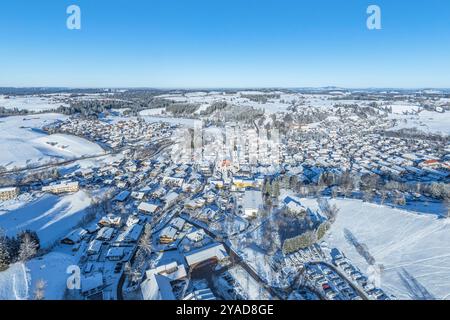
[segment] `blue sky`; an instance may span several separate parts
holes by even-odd
[[[135,87],[293,87],[316,86],[369,87],[450,87],[450,0],[372,0],[90,0],[11,0],[0,3],[0,86]],[[382,11],[382,30],[371,31],[366,28],[366,10],[369,4],[378,4]],[[66,8],[73,3],[79,5],[82,13],[82,30],[76,31],[66,29]]]

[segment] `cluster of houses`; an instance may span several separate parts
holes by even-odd
[[[113,123],[96,119],[96,120],[72,117],[66,120],[58,122],[44,129],[53,132],[61,132],[83,137],[96,142],[103,146],[107,146],[111,148],[116,149],[125,146],[137,146],[149,141],[153,141],[170,137],[171,133],[170,126],[161,122],[153,123],[148,123],[142,118],[122,120]]]
[[[440,142],[432,143],[428,141],[417,139],[412,142],[398,137],[390,137],[376,132],[377,126],[372,127],[366,122],[359,120],[348,120],[348,122],[334,122],[328,126],[320,126],[310,129],[310,140],[306,139],[304,134],[290,134],[283,145],[282,152],[285,164],[306,166],[322,168],[326,170],[350,171],[362,174],[377,174],[381,176],[388,176],[407,181],[419,181],[423,182],[446,181],[450,175],[450,147]]]

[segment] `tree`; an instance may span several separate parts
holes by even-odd
[[[446,199],[445,202],[445,208],[444,217],[449,218],[450,220],[450,199]]]
[[[27,230],[19,233],[18,237],[17,237],[20,242],[22,242],[24,237],[27,235],[30,237],[31,241],[33,241],[36,245],[36,250],[39,250],[40,248],[40,241],[38,236],[36,232],[31,230]]]
[[[263,192],[265,196],[271,195],[272,191],[271,189],[271,185],[270,181],[266,179],[264,182],[263,188]]]
[[[331,223],[334,222],[339,211],[338,207],[335,204],[331,206],[327,199],[323,198],[319,198],[317,201],[320,209]]]
[[[43,279],[39,279],[36,284],[35,295],[35,300],[44,300],[45,298],[45,291],[46,283]]]
[[[338,195],[338,191],[337,187],[333,187],[331,191],[331,194],[332,198],[336,198]]]
[[[147,223],[144,228],[144,231],[138,243],[138,246],[143,255],[146,256],[150,255],[152,252],[152,244],[151,240],[152,230],[151,224]]]
[[[383,189],[381,192],[380,197],[380,201],[381,205],[383,205],[385,201],[386,200],[388,195],[387,191]]]
[[[329,229],[330,227],[330,223],[328,222],[324,222],[318,227],[317,232],[317,239],[320,240],[324,237],[326,233]]]
[[[10,262],[11,264],[11,258],[8,249],[7,244],[7,240],[5,236],[1,234],[0,235],[0,271],[4,271],[9,268]]]
[[[274,198],[278,198],[280,195],[280,186],[278,181],[276,179],[272,184],[272,195]]]
[[[19,253],[19,260],[23,262],[24,262],[30,259],[36,255],[38,249],[38,245],[35,240],[33,240],[29,233],[25,233],[21,241]]]
[[[371,190],[370,189],[363,191],[363,201],[366,202],[370,202],[373,198],[373,194]]]

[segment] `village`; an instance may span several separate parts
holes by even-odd
[[[61,197],[83,191],[95,196],[88,216],[55,243],[52,250],[60,251],[75,257],[80,273],[80,288],[64,290],[64,299],[113,300],[250,300],[259,299],[386,300],[397,298],[381,288],[372,275],[356,266],[340,248],[330,247],[323,238],[340,213],[325,200],[342,197],[402,207],[423,201],[438,202],[443,193],[440,185],[448,183],[450,174],[450,147],[445,140],[414,139],[386,133],[390,121],[382,116],[369,122],[359,117],[329,118],[319,125],[285,126],[284,130],[266,128],[255,121],[227,123],[226,127],[215,127],[202,118],[199,126],[188,127],[164,120],[152,121],[139,117],[114,117],[94,119],[74,116],[44,126],[43,130],[51,135],[60,134],[73,135],[99,145],[106,151],[93,159],[85,157],[30,170],[34,173],[49,170],[49,166],[57,168],[58,174],[47,178],[0,188],[0,200],[6,202],[23,197],[38,199],[44,195]],[[317,210],[304,203],[303,197],[315,197],[320,206]],[[409,187],[388,190],[387,186],[394,183]],[[283,119],[286,113],[276,113],[273,118]],[[367,176],[377,183],[366,183]]]

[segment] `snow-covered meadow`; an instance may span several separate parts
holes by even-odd
[[[73,228],[78,224],[86,213],[85,209],[91,205],[91,199],[87,193],[82,190],[76,193],[60,197],[52,195],[46,195],[30,201],[18,204],[16,201],[7,202],[3,202],[0,208],[0,227],[5,231],[7,236],[14,236],[21,231],[28,230],[36,231],[39,237],[42,247],[46,247],[50,246],[56,241],[63,237]]]
[[[39,114],[41,115],[19,116],[8,117],[0,119],[0,134],[2,138],[0,141],[0,165],[9,169],[16,167],[26,167],[26,166],[46,163],[52,160],[66,160],[71,159],[85,155],[92,155],[103,154],[104,150],[100,146],[85,139],[74,136],[61,134],[49,135],[41,130],[43,127],[52,123],[58,120],[63,120],[67,118],[59,114]]]
[[[33,259],[25,263],[20,262],[11,265],[9,269],[0,273],[0,300],[23,300],[34,299],[34,292],[38,281],[45,281],[44,294],[46,300],[63,300],[68,276],[67,269],[70,265],[76,265],[78,261],[78,257],[68,253],[62,252],[56,252],[54,251],[41,257]]]
[[[340,210],[337,219],[326,236],[325,241],[330,248],[338,248],[365,273],[369,266],[364,258],[359,255],[354,246],[347,241],[343,230],[347,229],[355,236],[359,243],[366,245],[369,252],[375,259],[377,265],[382,265],[384,270],[381,274],[381,287],[389,293],[400,299],[424,299],[423,294],[427,292],[436,299],[445,299],[450,297],[450,221],[431,214],[421,214],[363,202],[359,200],[330,200],[330,204],[336,204]],[[301,199],[305,205],[316,208],[318,203],[313,199]]]
[[[52,110],[56,109],[61,106],[67,106],[67,104],[61,101],[56,95],[38,96],[30,96],[8,97],[0,95],[0,107],[3,107],[7,109],[15,109],[33,111],[39,112],[42,111]]]
[[[421,131],[428,133],[450,135],[450,112],[441,113],[439,112],[426,111],[422,111],[417,115],[393,115],[390,117],[399,121],[395,128],[396,130],[403,129],[409,129],[416,128]]]

